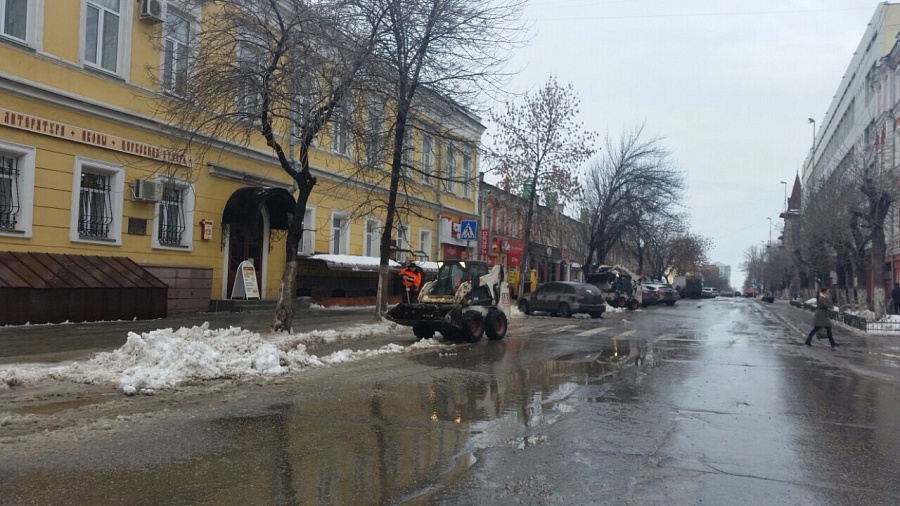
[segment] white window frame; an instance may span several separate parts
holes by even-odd
[[[370,217],[365,220],[363,232],[363,248],[364,246],[363,256],[374,257],[380,257],[381,220]],[[374,226],[374,229],[370,230],[370,225]]]
[[[34,199],[35,169],[35,147],[0,141],[0,153],[16,160],[18,173],[16,181],[18,192],[19,209],[15,227],[11,229],[0,229],[0,237],[32,238],[32,226]]]
[[[349,255],[350,235],[350,220],[351,216],[349,212],[337,211],[332,211],[329,220],[329,254]],[[339,235],[337,239],[339,251],[335,251],[335,230],[334,223],[335,219],[339,219],[344,220],[338,232]]]
[[[118,31],[116,45],[116,68],[112,70],[102,67],[102,53],[98,51],[98,62],[92,62],[88,60],[87,39],[87,22],[89,5],[104,12],[110,12],[103,6],[96,3],[103,0],[82,0],[81,9],[80,34],[79,41],[81,62],[83,66],[102,72],[118,76],[127,80],[129,75],[131,30],[133,7],[134,2],[127,0],[120,0],[119,4],[120,8],[118,23]],[[102,29],[98,29],[98,50],[102,39]]]
[[[426,185],[431,185],[434,166],[434,139],[432,135],[423,132],[422,139],[422,162],[421,166],[422,174],[422,183]]]
[[[471,198],[472,173],[473,159],[473,151],[467,147],[463,149],[462,156],[462,172],[461,176],[462,182],[462,197],[467,199]]]
[[[455,180],[457,173],[456,148],[452,142],[447,142],[446,149],[445,172],[444,188],[448,193],[455,194],[456,189]]]
[[[400,177],[410,178],[412,173],[411,167],[413,150],[412,137],[412,130],[408,125],[404,132],[404,137],[402,143]]]
[[[43,22],[44,0],[26,0],[25,38],[21,38],[7,33],[2,29],[5,25],[9,0],[0,0],[0,40],[6,40],[24,44],[35,49],[40,50],[41,46]]]
[[[384,166],[384,148],[385,144],[384,127],[384,114],[385,110],[384,103],[378,95],[371,94],[366,105],[366,137],[365,141],[366,163],[375,168],[382,169]]]
[[[409,260],[409,253],[401,250],[411,250],[409,239],[409,225],[398,225],[396,228],[396,240],[397,248],[396,261],[403,263]]]
[[[425,253],[427,257],[430,262],[432,259],[431,255],[432,237],[432,231],[427,228],[420,228],[419,233],[419,251]]]
[[[154,204],[153,226],[152,233],[152,247],[155,249],[163,249],[177,251],[193,251],[193,240],[195,197],[194,185],[191,181],[179,178],[157,178],[156,180],[159,184],[168,185],[173,185],[182,190],[182,211],[185,229],[181,239],[181,243],[177,245],[162,243],[159,240],[160,213],[163,202],[161,201]]]
[[[80,157],[76,157],[73,174],[70,228],[70,242],[117,246],[122,245],[122,236],[124,182],[125,170],[124,166],[107,162]],[[81,236],[78,231],[81,176],[83,172],[90,172],[104,174],[110,176],[110,199],[112,219],[108,236],[104,239],[100,239]]]
[[[298,246],[298,254],[300,255],[309,256],[315,254],[315,240],[316,228],[315,226],[316,206],[307,206],[305,210],[303,222],[302,226],[303,228],[301,239]],[[312,227],[307,227],[307,224],[312,224]]]
[[[259,86],[258,82],[251,82],[251,76],[239,76],[240,82],[236,91],[235,89],[234,112],[239,115],[252,116],[250,123],[254,125],[260,124],[261,120],[259,115],[262,102],[262,96],[258,89],[255,95],[251,94],[252,88]],[[235,57],[239,68],[246,66],[246,72],[250,72],[256,64],[253,50],[247,44],[239,42],[235,50]],[[240,118],[246,121],[248,118]]]
[[[170,41],[184,47],[184,63],[183,68],[185,83],[191,78],[190,72],[191,52],[192,45],[198,36],[199,18],[195,8],[193,12],[187,12],[177,6],[175,1],[169,0],[166,10],[166,21],[163,25],[163,43],[160,56],[160,73],[159,78],[161,85],[162,91],[175,95],[181,95],[177,88],[177,75],[174,70],[170,76],[166,76],[166,71],[169,66],[169,56],[176,52],[167,50]],[[187,40],[183,42],[171,37],[169,16],[174,16],[187,23]]]
[[[351,141],[350,137],[351,131],[351,120],[353,113],[353,94],[348,91],[344,96],[340,103],[335,106],[332,116],[331,145],[332,152],[339,155],[346,156],[350,154]]]

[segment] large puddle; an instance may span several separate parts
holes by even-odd
[[[618,371],[644,362],[644,351],[627,340],[615,340],[537,364],[522,366],[519,345],[513,339],[412,356],[414,363],[440,368],[427,374],[400,376],[389,382],[322,384],[317,395],[271,403],[262,409],[246,409],[246,413],[196,420],[168,437],[125,437],[95,449],[111,456],[108,462],[62,471],[41,468],[18,475],[4,487],[14,493],[10,497],[26,497],[38,503],[97,504],[373,504],[420,501],[434,483],[459,475],[475,463],[478,449],[500,446],[522,448],[546,443],[544,429],[580,403],[601,401],[597,388]]]

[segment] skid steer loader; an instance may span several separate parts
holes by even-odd
[[[435,332],[440,332],[445,338],[473,342],[479,341],[484,335],[493,340],[504,339],[508,324],[507,315],[498,307],[501,300],[508,300],[508,286],[505,280],[502,266],[489,267],[485,262],[466,260],[445,260],[438,263],[439,269],[436,279],[425,284],[420,291],[417,304],[400,303],[386,313],[385,318],[402,325],[411,326],[417,339],[431,338]]]

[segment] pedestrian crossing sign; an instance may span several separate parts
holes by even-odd
[[[476,241],[477,227],[477,221],[473,220],[464,220],[460,222],[460,229],[458,237],[461,240],[472,241]]]

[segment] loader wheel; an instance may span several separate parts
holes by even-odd
[[[485,319],[485,333],[490,340],[499,340],[504,338],[506,334],[508,326],[507,316],[502,311],[494,309],[490,311]]]
[[[482,314],[476,311],[468,311],[463,314],[462,321],[462,329],[463,339],[469,342],[478,342],[484,334],[485,330],[485,320]]]
[[[413,326],[413,332],[416,338],[421,340],[422,339],[431,339],[434,335],[434,329],[430,327],[424,326]]]
[[[627,305],[627,309],[632,310],[637,310],[640,305],[637,299],[632,299],[628,301]]]
[[[625,298],[620,296],[613,301],[613,306],[617,308],[624,308],[626,305],[626,300]]]
[[[571,310],[570,306],[566,303],[561,303],[559,307],[557,312],[560,317],[566,318],[570,317],[572,313]]]

